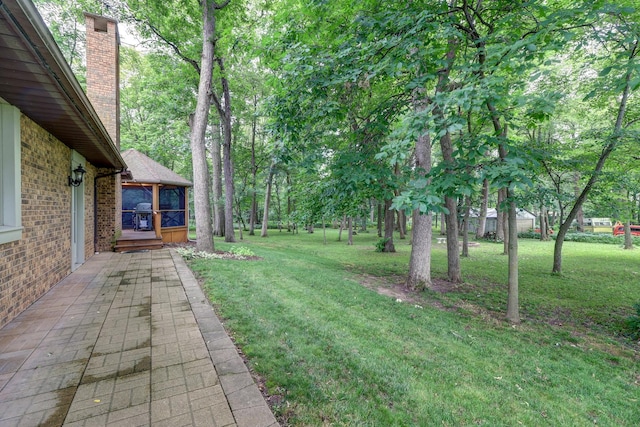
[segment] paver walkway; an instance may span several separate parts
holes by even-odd
[[[278,426],[276,421],[231,341],[182,258],[172,250],[165,249],[138,253],[102,253],[94,256],[15,319],[0,330],[0,426],[212,426]]]

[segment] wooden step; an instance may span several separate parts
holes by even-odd
[[[138,250],[146,250],[163,249],[163,242],[161,238],[156,238],[150,239],[144,238],[146,239],[118,239],[114,248],[114,252],[124,252]]]

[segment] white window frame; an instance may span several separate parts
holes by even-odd
[[[6,103],[0,97],[0,244],[21,240],[22,236],[21,199],[21,153],[20,122],[20,111],[15,107]]]

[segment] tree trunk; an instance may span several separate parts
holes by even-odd
[[[432,216],[431,212],[422,214],[417,209],[413,211],[412,244],[409,265],[409,270],[406,285],[409,289],[416,290],[422,290],[431,286],[431,257],[432,235]],[[431,170],[431,141],[428,133],[417,137],[415,149],[416,166],[418,175],[424,175]],[[420,109],[421,105],[417,104],[415,108]]]
[[[383,219],[383,204],[378,201],[377,202],[377,227],[378,237],[382,239]]]
[[[225,242],[235,242],[235,236],[233,216],[234,190],[233,164],[232,155],[232,135],[231,112],[231,105],[229,89],[224,70],[224,64],[221,58],[217,59],[222,76],[221,80],[223,88],[223,94],[225,101],[223,106],[217,105],[221,117],[223,134],[223,163],[225,196]]]
[[[238,222],[238,226],[239,238],[241,240],[243,240],[243,230],[247,230],[247,224],[246,224],[243,216],[242,213],[241,201],[236,197],[235,204],[234,202],[235,210],[235,216]]]
[[[225,242],[235,242],[235,236],[233,212],[233,196],[234,192],[233,167],[231,156],[231,134],[229,131],[228,138],[225,134],[225,142],[223,146],[223,167],[224,171],[225,203]]]
[[[504,199],[504,189],[498,189],[498,202],[496,206],[496,222],[495,239],[498,243],[498,241],[504,241],[505,238],[504,233],[504,216],[502,215],[502,211],[501,206]]]
[[[395,212],[397,212],[397,225],[400,239],[405,239],[406,237],[406,216],[404,212],[405,211],[400,210]]]
[[[257,219],[257,190],[256,192],[257,178],[256,153],[256,138],[257,118],[257,114],[254,114],[252,121],[251,146],[251,206],[249,220],[249,235],[255,235],[255,227]],[[254,96],[254,113],[257,108],[257,96]]]
[[[287,231],[294,231],[292,227],[293,227],[290,223],[291,214],[293,211],[293,202],[291,198],[290,192],[291,186],[291,178],[289,173],[288,170],[286,174],[287,190]]]
[[[517,214],[515,201],[510,193],[508,187],[500,190],[503,192],[503,199],[508,203],[506,224],[507,222],[507,229],[505,233],[506,252],[508,256],[508,285],[507,308],[506,318],[513,323],[520,323],[519,313],[518,262],[517,219]],[[487,102],[487,106],[490,113],[495,132],[502,138],[506,139],[508,128],[502,125],[497,111],[491,102]],[[498,146],[498,151],[501,162],[505,162],[508,154],[505,145],[501,142]]]
[[[377,206],[377,202],[375,199],[371,199],[369,200],[370,206],[370,219],[371,223],[374,223],[376,219],[375,216]]]
[[[324,217],[323,220],[323,242],[325,246],[327,244],[326,227],[326,223]]]
[[[215,55],[216,31],[216,20],[215,11],[226,7],[229,1],[219,4],[212,0],[202,1],[203,13],[203,48],[201,65],[198,70],[200,77],[197,105],[194,123],[198,133],[204,138],[204,134],[211,104],[214,103],[219,114],[223,137],[223,145],[228,144],[230,150],[231,130],[231,112],[229,87],[225,75],[224,63],[221,57]],[[224,106],[217,97],[213,88],[213,68],[216,63],[219,67],[220,79],[224,100]],[[225,206],[225,221],[233,219],[233,190],[225,196],[228,206]],[[211,211],[209,200],[209,193],[206,194],[209,216]],[[197,157],[196,151],[192,144],[192,156]],[[205,124],[198,124],[203,120]],[[225,229],[225,236],[229,232]],[[194,192],[197,190],[194,185]]]
[[[460,266],[459,234],[457,212],[457,201],[455,197],[449,196],[445,196],[445,206],[449,212],[445,216],[447,242],[448,274],[448,280],[454,283],[461,283],[462,281]],[[444,161],[450,165],[454,164],[453,151],[453,146],[450,133],[446,132],[440,139],[440,145]],[[454,173],[451,169],[446,173]]]
[[[432,213],[421,214],[416,208],[413,212],[412,241],[408,275],[406,285],[409,289],[419,291],[430,287],[432,283],[431,278],[431,261],[432,239]]]
[[[212,168],[213,194],[214,229],[213,234],[216,236],[224,236],[224,203],[222,197],[222,168],[221,145],[219,140],[220,136],[220,130],[219,125],[212,125],[212,132],[214,136],[211,149]]]
[[[347,245],[353,245],[353,224],[352,217],[348,217],[347,223],[348,231],[348,238]]]
[[[504,237],[503,246],[503,254],[508,256],[509,250],[509,240],[510,236],[509,231],[509,212],[508,208],[502,211],[501,213],[503,220],[502,222],[503,226],[503,233]],[[507,187],[503,190],[505,195],[505,201],[508,197],[509,191]]]
[[[269,171],[266,188],[263,218],[261,234],[261,237],[268,237],[268,226],[270,203],[271,197],[272,185],[274,173],[274,165],[272,164]]]
[[[448,281],[455,283],[461,283],[462,281],[460,265],[460,253],[458,233],[457,208],[457,200],[453,197],[445,197],[445,207],[449,210],[449,214],[445,215],[447,238]]]
[[[577,227],[577,231],[580,232],[584,232],[584,215],[582,207],[582,205],[577,212],[576,215],[576,220],[578,225]],[[579,182],[580,176],[576,173],[574,177],[574,183],[575,181],[574,190],[574,194],[576,198],[579,196],[580,192]]]
[[[397,228],[399,235],[399,239],[404,240],[406,237],[406,216],[403,210],[396,210],[397,218]],[[394,170],[394,175],[398,177],[401,175],[400,164],[396,163]],[[398,196],[400,195],[400,191],[395,189],[395,195]]]
[[[457,201],[455,197],[446,194],[445,199],[445,205],[448,212],[445,216],[447,243],[448,273],[448,280],[455,283],[462,282],[460,266],[460,256],[458,240],[458,232]],[[452,36],[448,40],[448,49],[446,54],[444,66],[438,72],[438,80],[436,86],[436,94],[450,90],[449,79],[450,73],[455,60],[458,42],[456,38]],[[454,174],[455,160],[453,154],[453,143],[450,132],[446,131],[440,138],[440,146],[443,160],[445,164],[447,174]],[[446,117],[441,105],[433,103],[432,113],[437,122],[446,123]]]
[[[484,179],[483,181],[482,196],[481,205],[479,214],[478,219],[478,223],[476,233],[476,239],[480,239],[484,237],[485,233],[487,212],[488,205],[489,187],[489,183],[488,179]]]
[[[254,191],[252,191],[252,199],[250,211],[249,226],[249,235],[255,235],[255,228],[257,220],[257,209],[258,211],[257,202],[257,193],[254,189]]]
[[[547,214],[547,210],[545,206],[541,204],[540,219],[540,240],[543,241],[548,241],[549,239],[548,229]]]
[[[395,252],[395,248],[393,240],[394,224],[395,215],[395,211],[391,209],[392,202],[391,198],[385,201],[384,212],[384,237],[385,243],[384,247],[383,252]]]
[[[211,87],[215,48],[214,44],[215,30],[215,17],[213,4],[206,2],[203,7],[203,43],[201,63],[201,68],[196,107],[191,128],[190,143],[193,161],[194,191],[194,202],[196,221],[196,245],[197,251],[214,252],[213,233],[211,222],[211,211],[208,186],[209,176],[206,160],[205,143],[205,135],[210,107],[209,93]]]
[[[631,224],[630,220],[626,220],[624,226],[624,249],[629,250],[629,249],[633,249],[633,243],[631,231]]]
[[[279,182],[276,178],[273,182],[273,186],[275,186],[275,199],[276,203],[275,207],[276,215],[276,220],[279,232],[282,232],[282,217],[281,204],[280,187]],[[275,169],[275,164],[271,166]]]
[[[469,246],[468,232],[468,228],[471,206],[471,199],[467,196],[465,199],[465,209],[463,221],[462,226],[463,226],[462,233],[463,239],[462,252],[461,257],[469,257],[469,251],[468,244]]]
[[[508,298],[506,319],[512,323],[516,324],[520,323],[519,306],[518,257],[517,215],[515,201],[510,199],[508,213],[508,239],[509,243],[508,250]],[[507,197],[510,196],[508,189],[507,191]]]

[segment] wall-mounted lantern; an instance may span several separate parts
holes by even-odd
[[[82,183],[84,174],[86,173],[86,170],[79,164],[77,168],[73,170],[73,177],[71,176],[68,177],[68,185],[70,186],[77,187]]]

